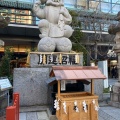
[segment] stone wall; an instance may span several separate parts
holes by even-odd
[[[19,92],[20,94],[20,105],[23,106],[41,105],[47,105],[51,103],[50,86],[47,85],[45,81],[46,80],[49,78],[49,74],[51,69],[51,67],[42,67],[38,68],[16,68],[14,69],[13,86],[14,86],[13,89],[14,92]],[[99,97],[99,100],[102,100],[103,96],[103,80],[96,80],[95,83],[95,95],[96,93]],[[85,87],[85,91],[89,91],[90,89],[90,85]]]
[[[98,95],[99,98],[97,99],[102,100],[103,98],[103,90],[104,84],[104,80],[100,80],[102,79],[98,80],[94,80],[94,92],[97,96]],[[85,85],[85,91],[86,91],[90,92],[91,88],[91,84],[89,85]]]

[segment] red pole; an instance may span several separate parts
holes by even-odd
[[[14,93],[13,96],[13,102],[14,100],[13,106],[7,107],[6,110],[6,120],[19,120],[19,93]]]
[[[16,120],[16,106],[9,106],[11,107],[7,107],[6,110],[6,120]]]
[[[17,117],[16,120],[19,120],[19,93],[15,93],[14,92],[13,97],[15,103],[13,104],[16,104],[16,113]]]

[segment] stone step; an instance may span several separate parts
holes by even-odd
[[[27,112],[32,112],[43,111],[47,111],[47,108],[50,106],[27,106],[25,107],[20,107],[20,113]]]

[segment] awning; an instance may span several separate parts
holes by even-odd
[[[50,74],[51,77],[55,77],[57,81],[58,80],[83,80],[87,79],[85,80],[93,79],[97,80],[98,79],[106,79],[105,74],[104,76],[100,70],[99,70],[97,66],[91,67],[93,66],[52,66],[52,70]]]

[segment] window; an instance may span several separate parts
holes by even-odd
[[[13,23],[17,23],[28,24],[32,24],[32,20],[31,11],[27,10],[20,10],[16,9],[18,10],[14,9],[1,9],[0,11],[1,15],[3,15],[5,17],[10,17],[10,22]]]
[[[120,3],[120,0],[112,0],[112,3]]]
[[[111,4],[109,3],[105,3],[101,2],[101,11],[103,12],[110,13],[111,11]]]
[[[120,5],[112,4],[112,13],[118,14],[116,13],[118,13],[120,9]]]
[[[35,0],[19,0],[17,1],[29,2],[33,2]]]

